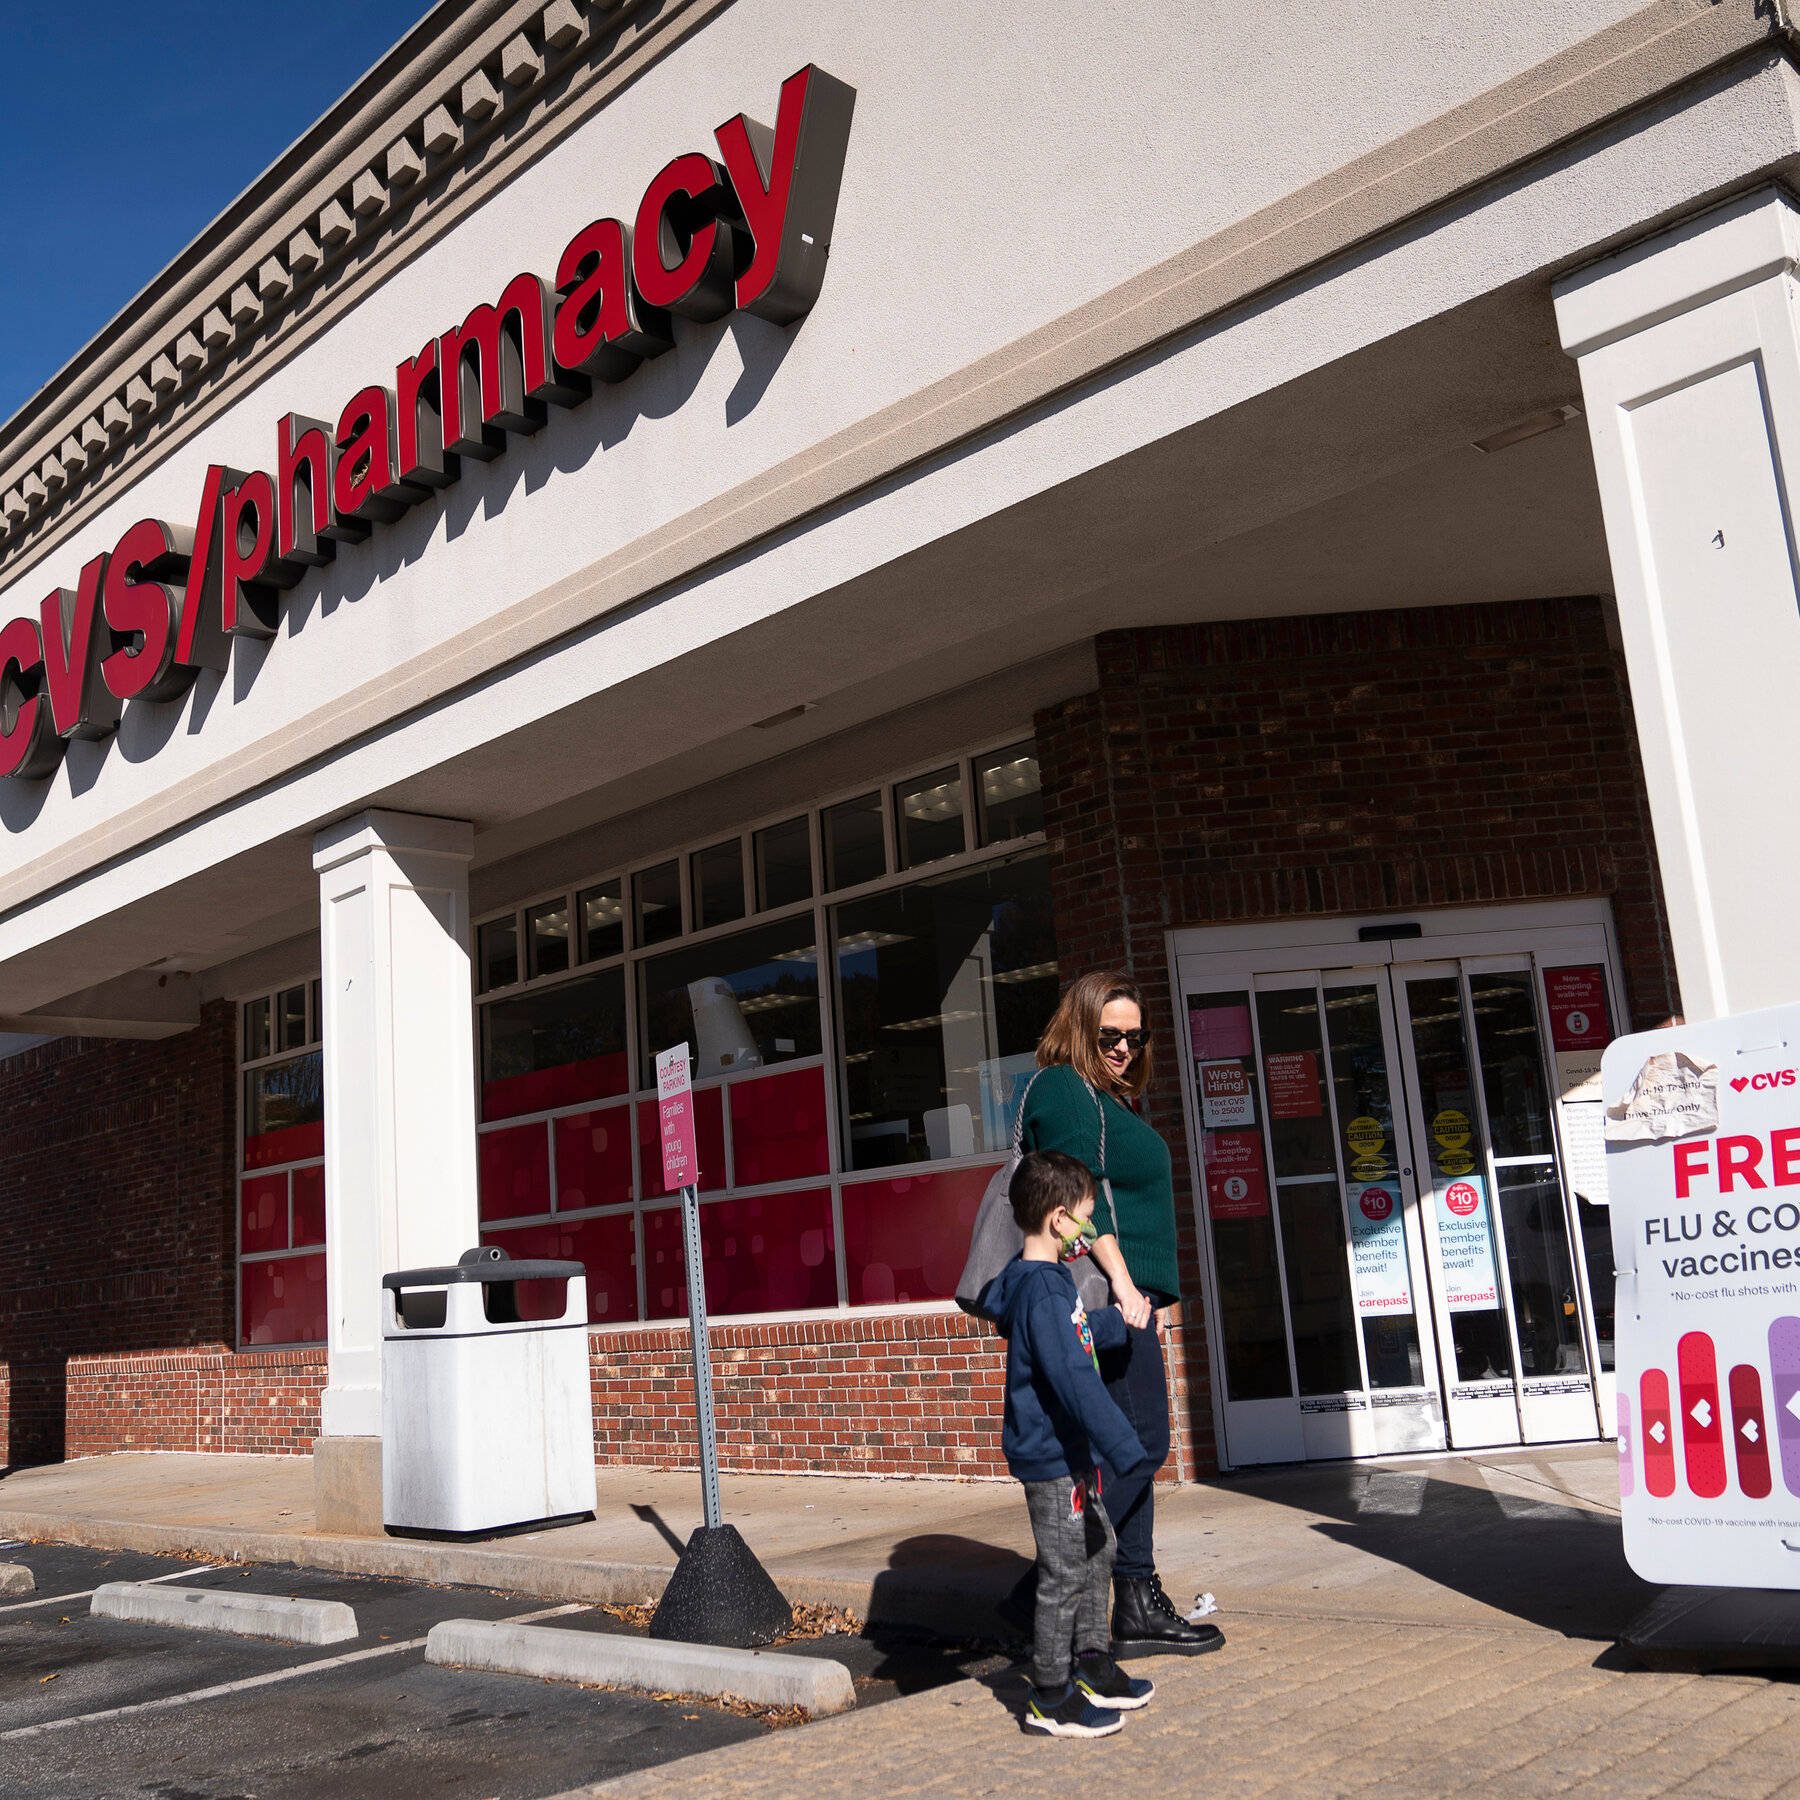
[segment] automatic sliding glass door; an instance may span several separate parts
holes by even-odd
[[[1526,934],[1497,932],[1443,943],[1464,955],[1417,956],[1421,943],[1368,945],[1382,960],[1305,968],[1291,949],[1181,956],[1187,1094],[1196,1144],[1226,1458],[1232,1465],[1589,1438],[1610,1428],[1611,1274],[1593,1073],[1611,1027],[1605,933],[1594,928],[1545,933],[1509,954],[1479,954]]]

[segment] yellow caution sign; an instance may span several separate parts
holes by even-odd
[[[1432,1136],[1445,1151],[1461,1150],[1468,1144],[1471,1134],[1471,1125],[1467,1115],[1456,1109],[1446,1109],[1439,1112],[1432,1121]]]
[[[1473,1158],[1462,1150],[1445,1152],[1439,1159],[1439,1167],[1442,1173],[1454,1177],[1462,1177],[1472,1172],[1475,1166]]]
[[[1368,1116],[1360,1116],[1350,1120],[1345,1127],[1345,1138],[1353,1156],[1358,1159],[1378,1158],[1387,1141],[1387,1131],[1380,1121]]]

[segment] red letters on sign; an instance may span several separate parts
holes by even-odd
[[[42,692],[43,658],[37,623],[29,618],[13,618],[0,627],[0,776],[40,778],[53,772],[62,755],[62,744],[54,730],[48,703]]]
[[[104,554],[91,559],[83,568],[77,590],[58,589],[42,601],[40,608],[45,687],[57,736],[101,739],[116,729],[120,716],[120,703],[103,682],[95,641],[101,621],[101,591],[107,560]]]
[[[822,286],[854,101],[854,90],[810,64],[783,82],[774,132],[740,115],[717,128],[715,138],[754,244],[754,256],[735,284],[736,306],[779,324],[791,323],[812,308]]]
[[[560,368],[607,382],[618,382],[631,373],[643,358],[659,355],[673,346],[669,314],[645,303],[632,284],[630,235],[618,219],[602,218],[586,227],[567,244],[558,263],[556,285],[562,300],[554,321],[554,358]]]
[[[109,690],[121,703],[136,698],[162,702],[178,697],[193,679],[194,667],[175,662],[176,643],[181,621],[181,600],[176,588],[155,576],[181,558],[174,533],[160,521],[148,519],[133,524],[121,537],[108,561],[103,594],[103,612],[111,639],[118,645],[101,663],[102,676]]]
[[[193,531],[146,519],[126,530],[111,554],[92,557],[74,590],[56,589],[34,618],[15,618],[0,628],[0,775],[41,780],[58,766],[64,736],[102,737],[118,727],[124,702],[176,700],[201,668],[226,669],[231,635],[271,638],[279,628],[279,593],[332,559],[336,542],[354,542],[458,477],[460,455],[487,460],[503,450],[506,435],[538,430],[550,405],[569,406],[672,346],[670,311],[704,322],[740,308],[782,325],[801,317],[816,302],[823,280],[855,97],[854,90],[810,64],[782,83],[773,130],[738,114],[713,133],[722,162],[693,150],[671,160],[643,193],[632,232],[614,217],[594,220],[566,244],[554,287],[529,271],[396,368],[395,388],[364,387],[343,410],[335,430],[291,412],[278,422],[274,475],[209,466]]]

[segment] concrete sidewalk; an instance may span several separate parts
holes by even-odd
[[[1225,1605],[1276,1615],[1336,1612],[1373,1622],[1566,1628],[1607,1639],[1652,1597],[1626,1570],[1618,1542],[1614,1453],[1599,1446],[1363,1466],[1333,1464],[1158,1492],[1158,1558],[1177,1599],[1210,1587]],[[700,1516],[699,1480],[692,1472],[616,1466],[601,1468],[596,1521],[468,1545],[319,1535],[312,1530],[310,1462],[305,1458],[134,1454],[14,1471],[0,1479],[0,1534],[221,1560],[285,1561],[324,1569],[504,1588],[554,1599],[641,1600],[658,1592]],[[978,1633],[993,1626],[989,1605],[1009,1588],[1031,1555],[1028,1522],[1013,1483],[725,1476],[724,1508],[790,1598],[842,1605],[858,1615]]]
[[[1158,1493],[1158,1554],[1176,1597],[1215,1590],[1229,1641],[1220,1655],[1140,1665],[1159,1684],[1156,1703],[1103,1744],[1052,1742],[1019,1731],[1017,1675],[954,1683],[846,1717],[785,1731],[586,1790],[596,1800],[673,1800],[700,1792],[726,1800],[862,1800],[866,1794],[1039,1797],[1048,1786],[1101,1779],[1114,1791],[1331,1800],[1367,1792],[1391,1800],[1659,1797],[1736,1800],[1799,1794],[1800,1684],[1749,1677],[1647,1674],[1626,1669],[1611,1641],[1656,1595],[1625,1567],[1617,1525],[1616,1462],[1612,1447],[1588,1445],[1371,1465],[1322,1465]],[[663,1469],[603,1468],[596,1522],[473,1546],[319,1536],[310,1530],[310,1467],[304,1458],[123,1456],[9,1474],[0,1481],[0,1534],[491,1585],[554,1598],[641,1599],[659,1589],[700,1512],[697,1476]],[[831,1600],[860,1614],[978,1636],[992,1629],[991,1605],[1023,1568],[1030,1538],[1012,1485],[726,1476],[725,1508],[791,1598]]]

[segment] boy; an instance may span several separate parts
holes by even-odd
[[[1094,1346],[1124,1342],[1124,1322],[1116,1306],[1102,1309],[1090,1322],[1064,1263],[1093,1234],[1094,1180],[1085,1165],[1067,1154],[1045,1151],[1024,1155],[1012,1178],[1008,1195],[1025,1244],[989,1289],[988,1304],[1008,1342],[1003,1448],[1010,1470],[1024,1485],[1036,1545],[1038,1575],[1031,1691],[1023,1721],[1027,1728],[1064,1736],[1103,1736],[1120,1730],[1119,1710],[1143,1707],[1155,1692],[1150,1681],[1127,1677],[1110,1658],[1108,1604],[1116,1538],[1099,1497],[1098,1461],[1129,1473],[1147,1461],[1140,1442],[1100,1380]]]

